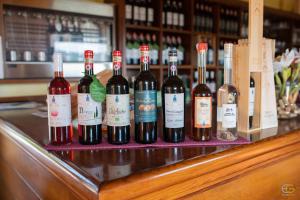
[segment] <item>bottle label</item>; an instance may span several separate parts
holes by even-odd
[[[165,94],[165,124],[166,128],[180,128],[184,127],[184,93],[178,93],[176,94]]]
[[[212,93],[215,93],[216,91],[216,84],[213,79],[212,82],[210,84],[210,88]]]
[[[148,17],[147,15],[148,19],[148,22],[153,22],[154,21],[153,16],[154,18],[154,13],[153,8],[148,8]]]
[[[119,70],[121,68],[122,58],[121,56],[113,56],[113,60],[112,58],[113,62],[113,69],[115,70]]]
[[[130,63],[130,61],[132,58],[132,49],[127,47],[126,48],[126,62],[129,63]]]
[[[139,6],[134,6],[134,20],[139,20]]]
[[[254,105],[255,99],[255,88],[251,87],[249,91],[249,116],[253,116],[254,114],[254,107],[255,103]]]
[[[134,48],[131,50],[132,56],[132,57],[134,60],[138,60],[139,56],[140,52],[139,54],[139,49],[138,48]]]
[[[178,13],[174,12],[173,13],[173,25],[177,26],[179,24]]]
[[[178,59],[181,63],[182,62],[184,58],[184,54],[183,51],[179,50],[177,50],[177,55],[178,53],[177,57],[178,55]]]
[[[139,13],[140,21],[146,21],[146,8],[144,7],[140,7],[139,9]]]
[[[214,57],[213,51],[214,50],[210,49],[208,51],[208,61],[211,65],[213,63]]]
[[[221,113],[222,121],[222,127],[225,128],[235,128],[237,124],[237,108],[236,104],[223,104],[222,109],[222,115]]]
[[[184,14],[180,14],[179,17],[179,25],[180,27],[184,27]]]
[[[210,97],[195,97],[195,120],[195,127],[198,128],[210,128],[212,125],[212,98]]]
[[[167,12],[167,25],[172,25],[172,12]]]
[[[70,126],[71,124],[71,98],[70,94],[58,95],[52,95],[48,94],[47,97],[48,104],[48,108],[49,126],[52,127],[59,127]]]
[[[130,125],[130,113],[129,106],[130,108],[129,101],[129,94],[117,94],[119,95],[111,94],[107,94],[106,97],[107,120],[107,125],[112,126],[126,126]]]
[[[132,6],[130,5],[126,5],[126,19],[127,19],[131,20],[132,18]]]
[[[155,61],[158,60],[158,50],[157,49],[153,49],[151,50],[150,51],[151,56],[150,54],[150,57],[153,58],[151,59]]]
[[[134,105],[135,107],[135,121],[136,123],[141,122],[155,122],[157,119],[157,91],[153,90],[148,90],[146,91],[135,91]]]
[[[79,93],[77,94],[78,100],[78,124],[81,125],[97,125],[102,123],[102,106],[100,102],[98,102],[94,101],[89,93]]]

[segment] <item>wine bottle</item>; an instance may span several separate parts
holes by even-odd
[[[254,79],[250,76],[250,82],[249,99],[249,129],[251,129],[253,125],[254,108],[255,104],[255,83]]]
[[[237,133],[237,121],[238,99],[238,92],[234,85],[232,85],[232,69],[233,43],[226,43],[224,46],[224,85],[219,88],[217,96],[217,137],[219,140],[230,141],[236,140],[238,136]]]
[[[209,88],[206,84],[206,60],[207,56],[206,55],[208,47],[207,48],[207,43],[198,43],[196,47],[198,54],[197,58],[198,68],[198,85],[194,88],[193,92],[192,110],[193,116],[192,120],[193,124],[192,139],[198,141],[207,141],[211,139],[212,129],[212,96],[211,92]]]
[[[134,85],[134,103],[135,125],[135,141],[139,143],[152,143],[156,142],[157,138],[157,82],[155,78],[149,70],[149,45],[140,45],[140,61],[141,70],[136,79]]]
[[[86,145],[97,144],[101,143],[102,137],[101,122],[102,124],[102,107],[101,103],[94,101],[90,93],[90,85],[93,81],[93,74],[94,76],[93,67],[93,51],[89,50],[84,51],[85,63],[85,75],[80,80],[77,88],[78,88],[78,128],[79,143]]]
[[[112,144],[125,144],[129,142],[130,138],[130,113],[129,106],[130,108],[129,101],[129,86],[128,82],[122,75],[122,67],[121,69],[122,62],[121,51],[114,50],[113,53],[113,76],[109,79],[106,87],[106,91],[107,95],[106,94],[107,124],[108,138],[108,142]]]
[[[185,123],[184,117],[185,111],[184,107],[185,93],[185,88],[183,83],[181,79],[177,75],[177,50],[173,47],[169,52],[169,59],[168,78],[164,82],[161,89],[162,93],[163,117],[163,137],[166,142],[172,142],[176,143],[179,142],[184,141],[185,137],[184,125]]]
[[[133,0],[126,0],[125,11],[126,17],[125,15],[126,21],[126,23],[131,24],[133,19]]]
[[[72,142],[72,138],[73,134],[71,119],[71,98],[70,94],[71,92],[70,85],[68,81],[64,79],[63,72],[63,57],[61,53],[55,53],[53,56],[54,73],[54,77],[51,81],[48,88],[47,102],[48,104],[48,114],[49,136],[49,140],[51,145],[57,145],[68,144]]]

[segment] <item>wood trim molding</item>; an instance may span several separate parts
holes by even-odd
[[[136,198],[151,199],[156,198],[169,199],[178,198],[200,190],[206,190],[218,183],[223,183],[227,181],[238,177],[251,171],[261,166],[283,159],[292,155],[300,153],[300,131],[297,131],[272,139],[265,140],[252,144],[244,146],[240,146],[224,152],[215,154],[186,161],[167,167],[156,169],[149,172],[140,173],[135,175],[108,183],[102,186],[100,192],[102,199],[127,199]]]
[[[71,163],[66,163],[54,155],[55,154],[50,153],[38,144],[26,136],[23,132],[12,125],[0,119],[0,136],[5,142],[9,147],[14,148],[17,155],[10,155],[6,153],[0,153],[0,157],[6,161],[10,166],[14,166],[16,171],[22,174],[20,171],[24,170],[21,166],[15,165],[16,156],[20,156],[20,154],[27,154],[20,157],[24,156],[29,158],[44,169],[48,171],[52,176],[54,178],[60,182],[70,190],[74,194],[82,199],[98,199],[99,186],[100,184],[97,179],[89,175]],[[42,180],[46,183],[47,183],[47,180]],[[19,161],[24,164],[26,163]]]

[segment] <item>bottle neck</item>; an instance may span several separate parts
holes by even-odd
[[[206,84],[206,51],[202,51],[198,53],[197,64],[198,62],[198,78],[199,76],[198,83],[201,84]]]
[[[55,79],[56,78],[60,77],[64,77],[63,74],[63,72],[61,71],[55,71],[54,74]]]
[[[173,76],[177,76],[177,56],[169,56],[168,71],[168,75],[169,77]]]
[[[123,75],[122,74],[122,60],[121,56],[114,56],[113,59],[113,76]]]
[[[149,59],[150,61],[149,56],[149,52],[147,51],[141,51],[140,63],[140,67],[141,71],[149,71]]]
[[[90,75],[88,76],[94,75],[93,66],[93,59],[91,58],[85,58],[85,75]]]
[[[224,60],[224,84],[232,84],[232,57],[225,57]]]

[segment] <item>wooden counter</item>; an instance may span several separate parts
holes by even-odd
[[[47,120],[31,115],[34,109],[23,109],[25,110],[0,111],[0,199],[73,199],[158,199],[173,199],[177,198],[196,199],[241,199],[245,200],[262,199],[300,199],[300,118],[284,121],[280,121],[278,129],[265,130],[251,135],[245,135],[254,142],[248,145],[234,146],[151,149],[85,151],[48,152],[43,147],[48,141],[48,135]]]

